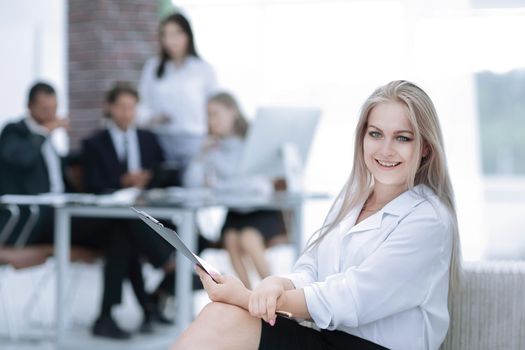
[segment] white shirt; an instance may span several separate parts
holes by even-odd
[[[245,194],[251,194],[268,195],[273,192],[273,183],[269,178],[262,176],[243,176],[239,174],[239,167],[242,159],[244,148],[244,140],[238,136],[233,136],[222,139],[211,149],[204,154],[194,157],[186,169],[183,179],[183,185],[186,187],[210,187],[223,193],[228,193],[233,196]]]
[[[62,170],[61,161],[53,144],[51,138],[51,133],[44,127],[37,123],[37,121],[31,116],[27,116],[24,120],[29,130],[33,133],[41,135],[45,137],[45,140],[41,147],[41,150],[48,172],[50,184],[50,193],[64,193],[64,186]]]
[[[216,78],[213,68],[206,62],[193,56],[188,56],[182,66],[178,67],[171,61],[166,62],[164,75],[157,79],[156,72],[160,59],[156,57],[149,59],[144,65],[139,85],[140,101],[138,111],[140,123],[146,123],[153,117],[165,115],[171,119],[167,125],[156,126],[155,131],[161,133],[176,134],[205,135],[207,131],[207,100],[216,89]]]
[[[447,208],[427,186],[419,185],[395,198],[381,210],[357,224],[356,220],[363,205],[356,206],[339,225],[325,237],[318,246],[302,255],[296,264],[292,274],[285,276],[291,280],[296,288],[304,288],[305,298],[310,315],[319,328],[344,331],[393,350],[437,350],[445,338],[449,323],[449,317],[447,305],[449,280],[449,270],[452,247],[453,228],[451,216]]]
[[[110,134],[114,148],[120,161],[126,161],[128,172],[140,171],[141,167],[140,151],[136,127],[132,126],[125,131],[119,128],[111,119],[108,123],[108,130]]]

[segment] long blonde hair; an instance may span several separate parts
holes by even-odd
[[[431,188],[450,211],[453,223],[453,242],[450,268],[449,307],[451,300],[450,293],[455,291],[459,287],[461,266],[461,258],[457,219],[452,185],[448,173],[441,130],[435,108],[429,96],[420,88],[414,84],[407,81],[399,80],[389,83],[375,90],[362,107],[355,134],[355,140],[353,166],[350,176],[335,200],[330,210],[331,214],[341,202],[340,207],[334,216],[329,214],[321,228],[313,235],[306,249],[307,250],[320,243],[323,238],[346,217],[350,210],[367,199],[371,192],[373,185],[373,179],[365,164],[363,148],[363,141],[366,133],[369,115],[372,109],[379,104],[389,102],[397,102],[403,104],[406,108],[408,117],[414,132],[414,140],[416,144],[416,158],[422,160],[409,171],[408,187],[411,191],[415,185],[424,184]],[[422,157],[422,150],[424,146],[429,153]]]

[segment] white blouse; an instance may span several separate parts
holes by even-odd
[[[208,63],[196,57],[188,56],[181,67],[176,67],[172,61],[166,62],[164,75],[157,79],[156,72],[159,62],[159,57],[150,58],[144,65],[139,85],[140,102],[138,109],[138,119],[141,124],[149,122],[151,118],[164,115],[171,119],[168,124],[156,126],[154,130],[160,133],[175,134],[205,135],[207,131],[207,100],[216,89],[216,79],[214,70]]]
[[[420,185],[402,194],[387,204],[383,209],[355,225],[363,204],[356,206],[339,225],[325,237],[318,246],[302,255],[296,264],[292,274],[285,276],[291,280],[296,288],[303,288],[309,313],[320,329],[341,330],[394,350],[426,349],[437,350],[445,338],[449,324],[449,317],[447,305],[449,281],[449,271],[452,248],[453,227],[451,213],[428,186]]]
[[[183,177],[183,183],[185,187],[211,187],[220,192],[234,195],[251,194],[268,195],[273,192],[273,182],[268,178],[264,176],[242,176],[239,172],[239,167],[242,159],[244,148],[244,140],[237,136],[222,139],[211,149],[203,155],[195,157],[190,163]]]

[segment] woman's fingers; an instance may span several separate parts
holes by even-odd
[[[259,298],[257,297],[253,299],[252,304],[252,313],[251,311],[252,316],[257,317],[258,317],[258,302]]]
[[[214,283],[210,276],[203,270],[198,266],[196,266],[196,271],[204,287],[208,293],[209,293]]]
[[[254,294],[252,294],[249,299],[249,301],[248,310],[251,316],[257,317],[256,314],[256,306],[258,298],[258,295]]]
[[[195,266],[195,270],[202,282],[204,278],[205,277],[205,273],[201,268],[196,265]]]
[[[266,307],[267,301],[266,303],[267,297],[266,295],[259,297],[258,308],[258,317],[263,318],[263,320],[266,316]]]
[[[275,323],[275,319],[276,303],[276,299],[272,298],[268,298],[267,301],[266,307],[267,311],[266,315],[268,323],[273,326]]]
[[[211,276],[213,280],[219,284],[222,284],[226,282],[226,278],[225,276],[214,273],[211,273]]]
[[[257,317],[259,317],[259,296],[255,296],[255,298],[253,298],[251,308],[252,306],[252,310],[251,312],[252,316]]]
[[[248,305],[248,310],[253,317],[257,317],[262,319],[272,325],[275,325],[277,299],[273,296],[269,296],[265,294],[262,295],[253,293],[250,297]]]

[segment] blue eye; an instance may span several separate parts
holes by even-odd
[[[373,138],[377,138],[381,137],[381,133],[380,133],[376,131],[372,131],[368,133],[370,134],[369,135]]]
[[[403,142],[407,142],[411,141],[411,139],[405,136],[398,136],[396,139],[399,141]]]

